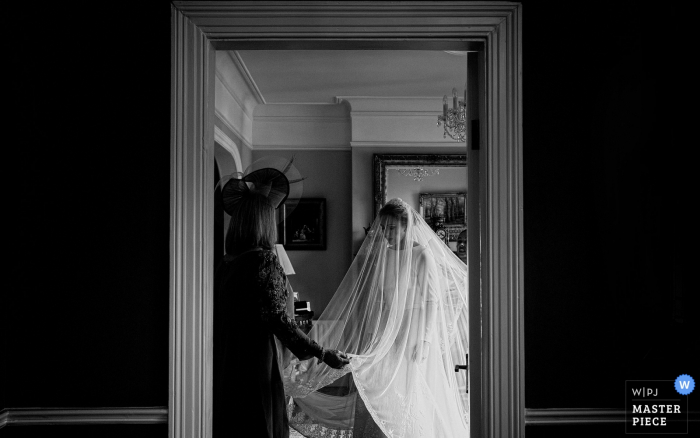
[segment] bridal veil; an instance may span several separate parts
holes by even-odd
[[[291,426],[305,436],[343,437],[382,436],[397,438],[430,437],[464,438],[469,436],[467,385],[467,373],[455,371],[455,365],[464,364],[468,350],[467,266],[442,242],[417,211],[399,199],[392,199],[378,214],[351,266],[327,307],[308,335],[325,347],[345,351],[351,359],[350,365],[337,371],[314,360],[301,361],[287,358],[283,373]]]

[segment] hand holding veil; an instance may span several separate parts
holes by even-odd
[[[465,437],[469,435],[468,422],[467,375],[455,372],[455,364],[463,363],[468,349],[467,266],[441,241],[418,213],[400,199],[393,199],[384,206],[373,223],[354,261],[333,297],[309,335],[322,345],[344,351],[350,359],[350,365],[337,370],[309,361],[292,360],[284,371],[285,391],[294,401],[289,407],[290,425],[307,436],[347,436],[350,430],[358,438],[358,424],[369,420],[359,418],[364,412],[387,437]]]

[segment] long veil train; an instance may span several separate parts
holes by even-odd
[[[351,363],[342,370],[334,370],[313,360],[301,361],[288,357],[283,372],[286,393],[289,397],[288,411],[291,426],[306,437],[353,437],[386,436],[394,438],[435,437],[463,438],[469,436],[468,414],[469,408],[466,390],[467,374],[455,372],[455,365],[464,363],[468,347],[467,267],[436,235],[420,215],[402,200],[391,200],[405,210],[404,227],[396,226],[386,217],[378,215],[350,268],[330,302],[308,335],[324,347],[344,350],[351,358]]]

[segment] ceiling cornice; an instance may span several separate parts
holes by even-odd
[[[231,123],[228,120],[222,113],[215,109],[215,114],[218,120],[228,128],[241,142],[245,146],[249,149],[253,151],[253,146],[251,142],[245,138],[242,132]]]
[[[266,104],[264,97],[259,89],[245,63],[237,51],[227,51],[230,57],[234,64],[238,69],[245,81],[248,86],[249,90],[256,100],[258,104]]]
[[[462,151],[464,150],[464,145],[453,141],[437,141],[427,142],[423,141],[417,142],[402,141],[351,141],[350,144],[351,148],[399,148],[403,149],[432,147],[437,148],[453,147],[457,150]]]

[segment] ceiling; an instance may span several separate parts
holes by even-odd
[[[337,96],[420,97],[440,97],[451,94],[452,88],[457,88],[460,96],[466,81],[466,52],[422,51],[409,50],[397,51],[369,50],[250,50],[237,52],[261,94],[265,104],[295,103],[336,103]]]

